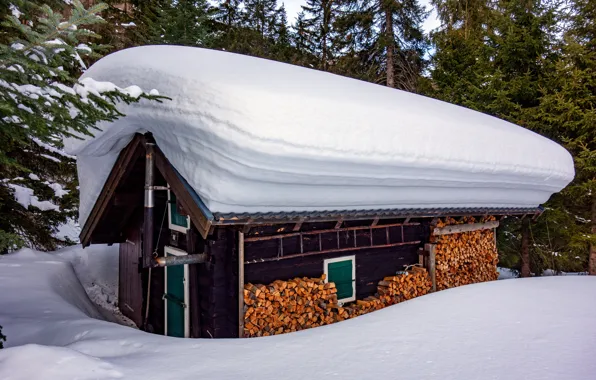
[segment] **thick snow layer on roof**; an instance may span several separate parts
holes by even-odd
[[[331,74],[266,60],[223,52],[177,46],[146,46],[119,51],[98,61],[84,75],[99,81],[110,81],[121,87],[137,85],[145,90],[154,89],[173,100],[160,103],[147,101],[120,108],[127,116],[109,125],[104,123],[95,138],[67,143],[69,153],[77,155],[81,182],[81,217],[84,222],[119,152],[136,132],[152,132],[161,150],[213,212],[249,212],[436,207],[536,207],[568,184],[574,176],[573,161],[568,152],[556,143],[515,125],[471,110],[425,97]]]
[[[51,254],[24,250],[16,254],[0,256],[0,320],[7,339],[6,348],[0,350],[0,379],[22,380],[115,379],[139,380],[156,379],[222,379],[296,380],[323,378],[374,380],[384,379],[497,380],[593,380],[596,372],[596,305],[593,301],[596,290],[596,276],[583,276],[516,279],[465,286],[431,294],[340,323],[284,335],[249,339],[183,339],[159,336],[100,320],[68,261]],[[59,256],[81,256],[81,264],[88,262],[87,280],[101,278],[97,265],[102,259],[111,270],[108,258],[117,265],[117,249],[85,255],[80,246],[66,249]],[[114,271],[105,270],[103,276],[114,279]]]

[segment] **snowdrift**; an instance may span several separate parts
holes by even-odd
[[[88,258],[79,246],[65,250],[60,256],[26,250],[0,258],[0,322],[8,339],[6,348],[0,351],[0,379],[23,380],[115,379],[226,379],[301,380],[310,378],[377,379],[506,380],[515,379],[538,380],[592,380],[596,371],[596,324],[596,304],[592,301],[596,290],[596,276],[582,276],[517,279],[464,286],[428,295],[353,319],[327,326],[295,333],[264,338],[219,340],[183,339],[160,336],[96,319],[100,316],[94,310],[66,257],[82,266],[86,261],[90,267],[76,273],[87,273],[103,283],[109,283],[111,274],[96,272]],[[94,253],[109,262],[117,250]]]
[[[144,90],[155,89],[173,100],[160,103],[146,101],[120,109],[127,115],[113,123],[101,125],[94,138],[66,141],[68,152],[77,156],[81,189],[81,224],[85,220],[119,152],[136,132],[151,132],[167,158],[195,190],[212,212],[255,212],[462,207],[536,207],[568,184],[574,176],[573,161],[568,152],[556,143],[515,125],[471,110],[421,96],[331,74],[266,60],[224,52],[176,46],[146,46],[119,51],[98,61],[83,75],[99,81],[110,81],[121,87],[140,85]]]

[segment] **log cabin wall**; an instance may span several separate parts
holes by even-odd
[[[356,260],[356,298],[361,299],[376,294],[378,282],[384,278],[403,270],[405,266],[419,262],[418,250],[429,238],[429,221],[403,226],[403,237],[402,227],[380,228],[372,230],[372,238],[374,245],[421,241],[421,243],[381,248],[370,248],[349,250],[354,244],[354,235],[356,240],[356,245],[361,247],[371,243],[370,229],[356,231],[339,229],[339,248],[337,244],[337,232],[323,233],[320,246],[323,250],[338,249],[347,249],[346,251],[283,259],[276,261],[259,262],[259,260],[275,258],[280,255],[280,240],[270,240],[250,242],[245,242],[245,283],[268,284],[276,280],[286,280],[297,277],[320,277],[324,272],[324,261],[328,259],[354,255]],[[273,235],[278,231],[291,233],[294,225],[278,225],[280,226],[254,228],[246,237]],[[282,239],[283,251],[284,256],[300,253],[300,244],[298,235]],[[334,229],[336,222],[305,224],[300,231],[310,231]],[[311,252],[319,249],[318,235],[312,235],[303,240],[303,252]],[[342,227],[346,228],[362,225],[362,222],[346,222]],[[383,224],[394,224],[398,221],[387,221]],[[368,221],[368,226],[373,221]]]
[[[143,304],[142,283],[140,268],[140,261],[142,241],[141,233],[142,227],[142,218],[137,215],[134,222],[124,231],[125,241],[119,245],[119,269],[118,306],[123,315],[132,320],[137,326],[141,326],[143,317],[142,308]]]
[[[204,265],[198,265],[199,288],[201,303],[200,309],[202,326],[201,337],[208,338],[227,338],[238,337],[238,297],[237,230],[229,228],[216,228],[211,239],[206,242],[205,250],[210,256],[210,262]]]

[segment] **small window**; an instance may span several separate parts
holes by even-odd
[[[326,282],[332,282],[336,284],[337,292],[338,302],[343,303],[353,301],[356,299],[355,278],[356,280],[355,271],[355,255],[331,259],[324,260],[324,272],[326,276]]]
[[[177,209],[177,204],[176,197],[174,193],[168,190],[168,220],[170,229],[184,233],[190,228],[190,221],[189,217],[180,214]]]

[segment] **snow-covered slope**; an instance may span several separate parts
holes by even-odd
[[[331,74],[237,54],[195,48],[168,46],[146,46],[119,51],[100,60],[86,72],[84,76],[126,87],[135,84],[147,89],[156,89],[173,100],[160,103],[145,101],[122,109],[127,116],[110,125],[103,124],[95,139],[67,141],[68,152],[77,155],[81,188],[81,224],[85,220],[119,152],[136,132],[151,131],[165,155],[214,212],[247,212],[435,207],[535,207],[566,186],[574,175],[572,158],[567,151],[555,143],[523,128],[477,112],[421,96]]]
[[[313,378],[371,379],[504,380],[592,380],[596,371],[596,302],[596,277],[583,276],[516,279],[465,286],[425,296],[347,321],[296,333],[263,338],[227,340],[182,339],[159,336],[92,318],[98,316],[68,262],[57,256],[27,251],[0,257],[0,321],[8,338],[7,348],[0,351],[0,380],[127,379],[131,380],[200,379],[221,380],[225,379],[298,380]],[[74,248],[73,255],[80,254],[80,248]]]

